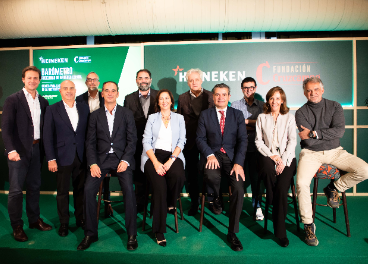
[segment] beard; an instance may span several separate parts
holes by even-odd
[[[146,91],[150,89],[150,87],[151,83],[142,83],[138,85],[139,90],[144,91]]]

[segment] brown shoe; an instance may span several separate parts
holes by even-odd
[[[27,241],[28,239],[28,238],[23,229],[23,227],[24,226],[20,225],[13,228],[13,235],[16,241],[23,242]]]
[[[30,229],[34,229],[35,228],[41,231],[48,231],[52,229],[53,228],[49,225],[43,222],[43,221],[40,217],[37,221],[37,222],[30,224],[29,227]]]

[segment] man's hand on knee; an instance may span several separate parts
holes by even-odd
[[[244,172],[243,167],[237,164],[234,164],[234,165],[230,173],[231,176],[234,172],[235,174],[237,182],[238,180],[239,182],[239,176],[241,177],[244,182],[245,180],[245,176]]]
[[[220,167],[219,163],[217,159],[214,155],[210,155],[207,159],[207,162],[205,168],[208,169],[215,169],[220,168]]]

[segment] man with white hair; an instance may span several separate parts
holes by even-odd
[[[368,164],[361,159],[349,153],[340,146],[340,140],[343,136],[345,131],[345,123],[343,109],[341,105],[337,102],[323,98],[324,88],[321,79],[316,77],[312,77],[304,80],[303,85],[304,94],[308,100],[295,114],[296,122],[298,127],[302,150],[299,157],[299,162],[297,170],[297,187],[300,213],[306,235],[305,240],[308,245],[313,246],[317,246],[319,242],[315,234],[316,228],[313,222],[313,214],[310,196],[310,188],[311,180],[322,164],[330,164],[347,173],[334,182],[332,182],[323,189],[327,199],[327,204],[332,208],[339,208],[339,196],[338,191],[344,192],[362,181],[368,179]]]
[[[203,72],[199,69],[191,69],[187,71],[186,76],[187,82],[190,90],[180,95],[178,100],[177,113],[181,114],[184,116],[186,127],[186,133],[187,141],[183,151],[187,163],[186,170],[188,189],[191,199],[191,207],[188,213],[189,216],[193,216],[198,213],[198,204],[199,206],[198,198],[199,194],[198,181],[198,173],[199,151],[196,144],[196,134],[199,116],[202,111],[214,106],[213,97],[211,92],[202,88],[203,76]]]

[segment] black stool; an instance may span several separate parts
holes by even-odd
[[[299,233],[300,229],[299,218],[298,214],[298,210],[297,206],[295,189],[294,178],[292,177],[290,186],[292,191],[292,196],[294,207],[295,217],[297,226],[297,230]],[[255,204],[253,216],[253,220],[256,221],[256,217],[257,205],[259,200],[259,196],[258,192],[259,192],[262,179],[259,177],[258,179],[256,193]],[[269,204],[266,197],[265,209],[264,228],[264,233],[268,232],[267,231],[267,227],[269,208]],[[266,191],[266,195],[267,197],[267,193]]]
[[[147,178],[146,185],[146,189],[144,205],[143,220],[142,232],[143,231],[145,231],[146,219],[147,215],[147,211],[149,192],[149,182]],[[175,225],[176,233],[179,233],[178,225],[178,221],[177,208],[176,208],[174,216],[175,216]],[[181,220],[184,220],[182,205],[181,197],[179,196],[180,197],[176,200],[179,201],[179,205],[181,217]],[[152,219],[152,214],[150,216]],[[153,204],[152,206],[154,206]]]
[[[98,196],[97,213],[97,221],[99,221],[100,209],[101,204],[101,200],[105,201],[103,202],[108,202],[110,203],[109,207],[111,208],[108,208],[112,211],[111,203],[120,203],[124,201],[122,200],[114,201],[102,199],[102,192],[104,184],[104,180],[102,180],[100,185],[99,188]],[[106,174],[105,178],[107,177],[111,177],[113,176],[109,173],[107,174]]]
[[[317,194],[318,184],[319,179],[330,179],[332,183],[333,182],[341,176],[347,173],[340,170],[334,166],[329,164],[322,164],[315,175],[314,176],[313,200],[312,204],[313,212],[313,221],[314,223],[316,209],[316,205],[323,206],[329,206],[326,204],[317,204],[316,200],[318,195],[323,196],[325,196],[325,194]],[[345,217],[346,226],[347,232],[347,236],[351,238],[350,230],[350,226],[349,222],[347,205],[346,196],[345,192],[341,192],[342,198],[342,203],[339,205],[343,205]],[[336,223],[336,208],[333,208],[333,223]]]

